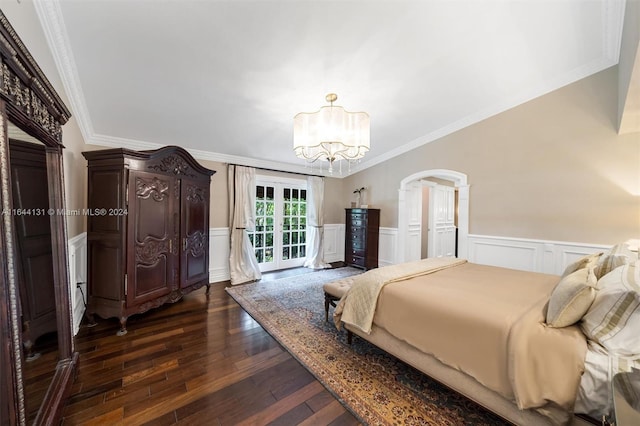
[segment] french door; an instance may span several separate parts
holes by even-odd
[[[299,266],[303,265],[306,255],[306,215],[307,199],[306,180],[283,179],[271,180],[267,177],[256,177],[256,202],[255,207],[256,221],[254,231],[249,233],[250,240],[254,248],[256,257],[262,272]]]
[[[429,196],[428,241],[427,252],[428,250],[428,257],[455,257],[456,236],[455,215],[455,188],[441,185],[436,185],[429,188]]]

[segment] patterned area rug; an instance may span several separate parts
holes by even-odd
[[[452,391],[355,335],[351,346],[346,343],[346,333],[338,331],[331,320],[325,323],[322,284],[362,272],[354,268],[346,267],[336,269],[310,272],[292,277],[243,285],[227,289],[228,293],[258,322],[316,377],[339,400],[358,418],[367,425],[507,425],[508,423],[469,400]]]

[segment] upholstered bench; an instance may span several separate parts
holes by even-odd
[[[336,307],[336,302],[339,301],[346,292],[351,286],[353,282],[353,277],[349,277],[338,280],[330,282],[323,285],[324,294],[325,298],[325,321],[329,322],[328,321],[329,315],[329,306]]]

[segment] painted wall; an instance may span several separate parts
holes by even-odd
[[[228,210],[229,206],[228,191],[228,166],[226,164],[203,160],[197,160],[200,164],[217,172],[212,178],[211,189],[211,195],[212,201],[210,211],[210,227],[215,228],[228,227]],[[325,206],[327,209],[327,214],[325,214],[325,223],[339,223],[341,218],[344,223],[343,213],[340,210],[342,196],[329,199],[325,198]],[[331,178],[325,178],[325,192],[335,194],[336,192],[341,193],[342,183],[341,179]],[[258,169],[256,172],[263,175],[302,178],[306,176],[292,174],[284,172],[279,172],[263,170]]]
[[[226,164],[211,161],[201,160],[197,160],[202,166],[216,171],[211,180],[210,195],[211,199],[210,212],[210,227],[215,228],[228,227],[228,217],[229,213],[228,208],[227,166]]]
[[[327,178],[325,182],[325,223],[344,223],[344,209],[351,203],[353,189],[365,186],[367,204],[381,209],[381,226],[396,227],[398,188],[402,178],[422,170],[444,168],[460,171],[468,175],[470,185],[470,232],[476,234],[608,244],[640,236],[640,133],[618,135],[616,131],[618,116],[618,67],[614,67],[423,146],[403,155],[344,179]],[[2,9],[63,100],[70,106],[32,3],[24,0],[2,2]],[[66,198],[67,208],[74,209],[86,206],[86,163],[80,152],[93,148],[85,145],[76,121],[73,117],[64,127]],[[227,227],[226,165],[203,161],[203,165],[217,171],[212,180],[211,227]],[[71,216],[67,218],[69,238],[86,230],[86,217]]]
[[[50,51],[32,2],[23,0],[19,3],[15,1],[2,1],[2,11],[5,15],[29,51],[66,105],[70,110],[71,106],[65,92],[63,84]],[[86,162],[80,153],[84,150],[84,139],[81,134],[79,127],[71,110],[72,117],[63,127],[63,143],[65,147],[63,161],[64,165],[65,191],[66,205],[67,209],[80,209],[86,206]],[[86,216],[67,216],[68,237],[71,238],[86,231]]]
[[[616,134],[618,79],[617,67],[613,67],[512,109],[346,178],[345,187],[367,186],[371,206],[381,208],[381,227],[397,227],[398,189],[402,179],[416,172],[432,169],[451,169],[467,174],[470,186],[470,233],[488,235],[605,244],[611,244],[640,236],[640,133],[621,135]],[[340,191],[328,196],[339,196]]]

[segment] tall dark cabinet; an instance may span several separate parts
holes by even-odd
[[[345,231],[345,264],[365,269],[372,269],[378,267],[378,255],[380,212],[380,209],[358,208],[346,208]]]
[[[211,176],[216,172],[200,166],[182,147],[171,146],[152,151],[134,151],[120,148],[82,153],[88,161],[88,210],[87,214],[88,252],[88,293],[87,315],[92,322],[95,314],[105,318],[116,317],[120,319],[120,335],[125,335],[127,318],[133,314],[141,313],[165,303],[177,301],[185,294],[209,284],[209,205]]]

